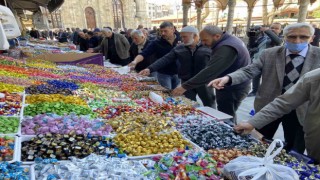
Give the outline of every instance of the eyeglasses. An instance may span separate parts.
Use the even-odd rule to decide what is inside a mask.
[[[300,36],[290,35],[286,37],[288,38],[286,39],[290,39],[293,40],[298,38],[304,40],[306,40],[310,38],[312,36],[308,36],[302,35]]]

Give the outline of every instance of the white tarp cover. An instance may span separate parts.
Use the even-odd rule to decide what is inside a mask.
[[[0,17],[2,25],[4,31],[6,36],[8,39],[15,38],[21,35],[21,33],[17,22],[12,12],[9,8],[0,5]]]

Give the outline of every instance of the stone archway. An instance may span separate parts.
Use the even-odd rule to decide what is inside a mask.
[[[85,15],[87,24],[87,28],[92,29],[96,28],[96,21],[95,12],[93,8],[92,7],[88,7],[86,8],[85,9]]]

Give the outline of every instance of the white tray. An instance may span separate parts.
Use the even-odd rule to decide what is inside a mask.
[[[204,106],[206,107],[201,107],[195,108],[198,110],[202,112],[202,113],[212,117],[216,119],[217,120],[227,120],[233,118],[233,116],[231,116],[222,112],[219,111],[210,107],[208,107]]]
[[[20,149],[19,142],[19,137],[14,135],[5,135],[5,136],[13,137],[15,139],[14,142],[14,151],[13,158],[10,162],[9,160],[8,163],[12,163],[16,161],[18,161],[19,153],[19,147]],[[4,137],[4,135],[1,135],[0,136],[0,137]],[[2,162],[1,160],[0,162]]]

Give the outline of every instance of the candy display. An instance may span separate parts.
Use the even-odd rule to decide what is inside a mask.
[[[4,91],[12,93],[13,92],[22,92],[24,91],[24,87],[22,86],[12,84],[8,84],[6,83],[0,82],[0,92],[3,92]]]
[[[83,158],[93,153],[100,155],[106,155],[107,151],[109,147],[113,146],[112,142],[110,138],[101,136],[81,135],[76,135],[75,133],[65,134],[64,135],[60,134],[54,134],[49,133],[45,134],[42,134],[32,137],[27,136],[22,138],[21,149],[21,161],[34,161],[34,159],[38,157],[45,158],[55,158],[59,160],[67,160],[69,157],[74,156],[79,158]]]
[[[46,180],[51,178],[62,179],[143,179],[148,180],[143,174],[147,172],[147,169],[138,161],[130,161],[122,160],[118,158],[110,158],[108,159],[104,156],[100,156],[92,154],[86,158],[80,159],[72,157],[71,161],[65,162],[57,162],[49,163],[53,160],[48,160],[45,162],[41,161],[36,164],[35,169],[35,178],[41,180]]]
[[[55,113],[59,115],[69,114],[70,113],[74,113],[77,115],[93,115],[93,113],[91,109],[83,106],[71,104],[68,104],[60,102],[51,102],[53,103],[47,102],[43,102],[45,103],[41,103],[33,104],[29,105],[24,108],[24,115],[27,116],[34,116],[38,114],[49,113]]]
[[[129,113],[124,113],[119,116],[116,117],[109,120],[108,122],[113,128],[117,133],[127,133],[135,131],[138,132],[152,133],[165,132],[170,131],[173,126],[174,128],[174,124],[171,118],[166,118],[162,116],[149,114],[150,113],[139,113],[135,112],[131,113],[127,112]]]
[[[0,179],[3,180],[27,180],[31,179],[30,170],[30,168],[22,166],[21,163],[22,162],[15,162],[11,164],[10,164],[7,162],[3,162],[1,163],[0,164]]]
[[[0,155],[0,161],[12,161],[14,158],[15,140],[16,139],[12,136],[0,136],[0,150],[1,148]]]
[[[50,180],[57,179],[116,179],[171,180],[175,179],[194,180],[217,180],[223,179],[221,172],[223,167],[240,157],[247,157],[260,158],[264,156],[268,146],[250,136],[243,136],[235,133],[232,128],[224,122],[217,122],[218,118],[207,116],[202,108],[195,109],[199,104],[182,96],[171,97],[170,91],[160,86],[154,78],[144,77],[132,72],[121,74],[114,69],[96,65],[60,65],[40,59],[26,59],[19,60],[0,56],[0,135],[0,161],[20,160],[29,165],[35,163],[36,179]],[[284,150],[274,158],[275,165],[281,165],[294,169],[302,180],[309,179],[320,179],[320,168],[307,158],[287,153]],[[24,180],[30,178],[28,170],[16,164],[2,163],[0,167],[0,172],[5,170],[5,179],[19,179]],[[37,51],[31,48],[29,52],[57,53],[57,50],[43,50]],[[0,180],[4,175],[0,173]],[[132,161],[133,159],[142,161]]]
[[[318,165],[314,165],[313,162],[305,162],[301,160],[299,160],[295,157],[289,154],[284,150],[282,150],[274,159],[274,163],[286,166],[293,168],[300,177],[301,180],[308,179],[320,179],[320,166]],[[264,157],[265,153],[267,152],[268,144],[264,144],[258,145],[254,144],[256,145],[251,146],[248,151],[253,155],[259,157]]]
[[[183,151],[176,151],[162,157],[154,157],[151,162],[148,160],[141,160],[150,170],[152,174],[153,172],[155,175],[154,179],[158,180],[167,179],[186,179],[195,180],[200,179],[207,180],[205,179],[216,180],[220,180],[221,178],[220,176],[222,165],[211,158],[210,155],[203,152],[191,151],[187,151],[181,150]]]
[[[83,134],[88,134],[101,136],[104,135],[109,135],[112,130],[111,126],[100,120],[96,119],[92,119],[88,117],[84,116],[77,116],[73,114],[69,115],[61,116],[53,114],[44,114],[42,115],[37,115],[34,117],[28,117],[23,120],[21,124],[21,133],[24,135],[31,135],[51,133],[64,134],[68,134],[72,132],[80,135]]]
[[[195,125],[181,129],[181,132],[188,138],[193,142],[197,144],[206,150],[213,148],[231,148],[236,147],[241,149],[242,148],[248,148],[253,143],[257,143],[249,136],[248,135],[244,136],[236,135],[232,128],[228,127],[228,126],[221,123],[212,122],[211,124],[207,124]]]
[[[138,156],[155,154],[159,154],[168,153],[176,149],[184,149],[188,146],[190,146],[190,143],[182,137],[182,135],[177,131],[173,131],[169,133],[163,134],[157,134],[154,132],[148,133],[142,132],[132,131],[126,134],[119,134],[114,138],[114,142],[130,156]]]
[[[45,102],[61,102],[69,104],[73,104],[85,106],[88,106],[86,102],[82,99],[78,97],[69,95],[70,96],[67,96],[59,94],[49,94],[51,95],[44,94],[40,94],[38,95],[30,95],[26,96],[26,104],[33,104]]]
[[[18,131],[20,121],[18,117],[10,117],[0,116],[0,134],[10,134],[17,133]]]
[[[54,88],[61,89],[65,89],[76,90],[80,87],[78,85],[72,82],[65,81],[55,80],[50,80],[46,82],[48,83],[48,84],[53,86]]]
[[[252,155],[251,152],[243,149],[244,150],[240,150],[238,149],[235,148],[231,149],[209,149],[208,152],[212,157],[212,158],[218,162],[225,164],[238,157],[243,156],[248,156]]]
[[[71,95],[73,94],[71,90],[69,89],[58,89],[53,87],[53,86],[43,84],[41,85],[34,85],[30,86],[25,89],[26,94],[56,94]]]

